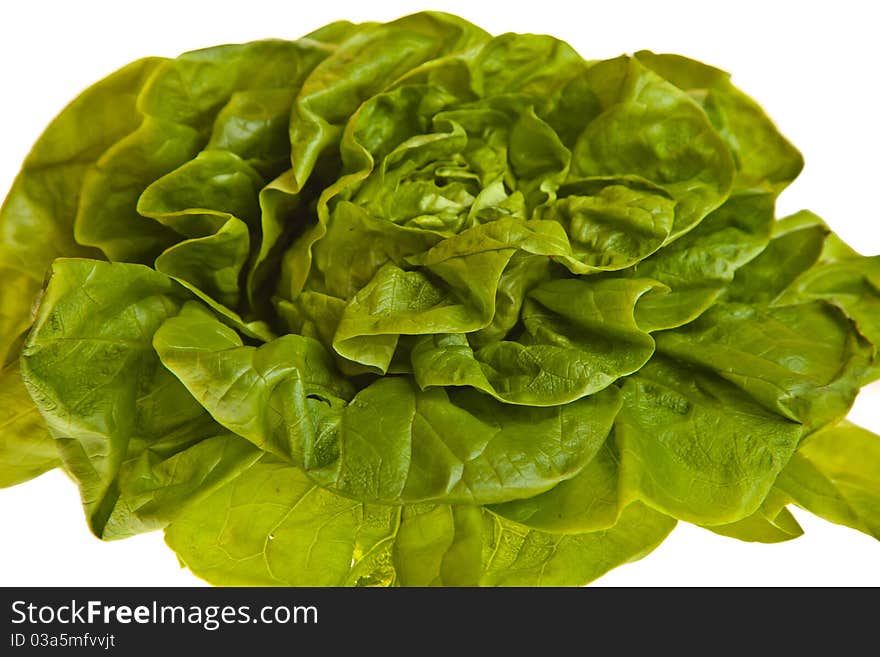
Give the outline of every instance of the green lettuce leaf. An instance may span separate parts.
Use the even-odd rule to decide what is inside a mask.
[[[532,495],[576,474],[600,447],[620,406],[616,388],[566,405],[546,407],[509,407],[475,391],[421,390],[405,377],[382,377],[355,393],[335,369],[326,351],[314,340],[289,334],[259,347],[244,346],[236,332],[215,319],[206,309],[193,303],[160,326],[153,341],[162,362],[217,421],[261,448],[303,468],[315,481],[344,495],[370,502],[395,503],[429,501],[491,503]]]
[[[634,307],[640,296],[657,286],[652,280],[632,279],[587,280],[562,279],[542,283],[531,289],[520,313],[525,330],[519,341],[503,340],[487,344],[474,350],[463,334],[438,334],[417,340],[411,351],[413,377],[422,388],[446,386],[471,386],[505,402],[535,406],[546,406],[570,402],[603,390],[620,377],[635,372],[648,361],[654,350],[654,339],[635,324]]]
[[[822,429],[806,437],[780,476],[777,485],[795,504],[829,521],[848,526],[880,539],[880,436],[847,422]]]
[[[710,369],[740,388],[766,407],[782,416],[804,424],[810,429],[838,420],[846,414],[855,398],[872,357],[872,347],[855,329],[851,321],[832,305],[817,301],[795,305],[777,306],[765,309],[745,304],[718,303],[688,326],[655,335],[658,351],[688,363]]]
[[[177,313],[188,293],[165,276],[145,266],[61,258],[54,263],[51,277],[32,331],[22,351],[21,366],[24,382],[46,421],[65,469],[79,486],[89,526],[96,535],[109,539],[160,527],[184,507],[260,456],[260,452],[218,425],[170,372],[163,368],[151,345],[152,335],[164,319]]]
[[[803,433],[802,426],[763,408],[722,377],[681,366],[658,357],[622,385],[623,406],[615,422],[615,436],[620,456],[620,486],[651,506],[680,519],[701,524],[722,524],[737,521],[754,512],[764,500],[779,473],[791,457]]]
[[[556,533],[596,531],[614,526],[632,503],[640,502],[676,518],[703,525],[729,525],[751,516],[763,503],[784,466],[789,460],[804,432],[801,425],[767,411],[718,376],[690,369],[661,358],[655,358],[635,375],[625,379],[621,387],[623,404],[615,420],[613,435],[578,474],[542,494],[492,507],[494,512],[529,527]]]
[[[609,529],[587,533],[551,534],[523,527],[495,516],[489,518],[484,550],[485,571],[480,584],[495,586],[582,586],[620,565],[643,558],[661,543],[675,526],[675,520],[637,503],[624,512],[617,523]]]
[[[791,540],[804,534],[803,530],[795,518],[785,506],[788,502],[787,496],[775,487],[770,492],[761,507],[754,513],[736,522],[721,525],[707,526],[705,528],[718,534],[748,542],[775,543]]]
[[[202,503],[187,510],[166,529],[166,540],[191,570],[215,584],[232,585],[341,586],[439,585],[534,586],[580,586],[621,564],[644,556],[660,543],[674,526],[674,520],[643,507],[634,508],[614,528],[601,532],[563,536],[547,534],[516,525],[473,506],[375,506],[335,495],[313,483],[298,469],[267,457],[215,492]]]
[[[19,368],[16,364],[0,371],[0,488],[11,486],[26,481],[60,465],[58,450],[53,440],[25,388],[19,372]]]

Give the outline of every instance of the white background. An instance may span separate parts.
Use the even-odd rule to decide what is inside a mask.
[[[644,48],[687,55],[732,72],[736,83],[759,102],[806,157],[804,173],[779,200],[782,215],[807,206],[825,218],[835,230],[864,254],[880,254],[880,151],[876,35],[880,17],[877,2],[838,0],[832,3],[740,0],[722,3],[673,1],[565,2],[550,0],[491,2],[435,0],[429,4],[395,1],[345,2],[332,0],[306,2],[245,0],[117,2],[51,2],[30,0],[0,4],[0,196],[4,196],[31,144],[54,115],[82,89],[122,65],[145,55],[173,56],[198,47],[270,37],[295,38],[335,19],[386,21],[427,7],[456,13],[492,32],[543,32],[567,40],[587,59],[606,58]],[[202,583],[180,567],[159,532],[111,543],[102,542],[87,533],[74,485],[57,471],[0,493],[0,585],[198,585]],[[880,542],[794,509],[807,535],[789,543],[770,545],[741,543],[682,523],[661,547],[642,561],[612,571],[597,583],[605,585],[725,586],[880,585]],[[864,389],[850,418],[880,433],[880,386]]]

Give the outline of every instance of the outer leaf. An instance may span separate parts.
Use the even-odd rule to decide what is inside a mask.
[[[22,381],[17,363],[0,370],[0,487],[7,487],[26,481],[60,465],[58,450],[43,421],[27,392]]]
[[[145,91],[139,106],[148,114],[183,123],[200,132],[209,150],[222,148],[249,160],[268,178],[281,173],[290,160],[290,143],[287,137],[289,118],[294,99],[305,79],[319,62],[333,52],[336,43],[355,30],[355,25],[338,23],[297,41],[266,40],[237,45],[220,46],[186,53],[168,64]],[[262,201],[261,233],[252,235],[254,245],[259,245],[248,272],[247,293],[250,304],[256,305],[273,259],[281,256],[277,251],[278,241],[291,231],[285,227],[287,213],[299,204],[300,188],[289,193],[279,184],[283,191],[277,195],[268,189]]]
[[[644,50],[635,54],[638,60],[690,95],[704,110],[733,157],[736,172],[730,198],[686,237],[636,266],[635,275],[653,277],[670,287],[670,293],[652,295],[644,299],[639,308],[639,323],[648,330],[673,328],[692,320],[707,308],[731,280],[735,271],[756,256],[766,246],[773,220],[773,207],[776,195],[797,176],[803,165],[801,155],[779,132],[757,104],[730,83],[728,74],[699,62],[675,55],[656,55]],[[763,285],[755,285],[753,290],[766,289]]]
[[[674,517],[700,524],[724,524],[739,520],[753,513],[764,500],[774,481],[793,453],[802,434],[802,427],[762,408],[738,389],[717,376],[675,365],[658,357],[623,384],[624,405],[615,422],[615,435],[620,457],[621,490]]]
[[[619,457],[613,439],[609,438],[584,469],[575,476],[558,484],[546,492],[535,496],[490,507],[492,512],[530,528],[553,533],[574,534],[604,530],[613,527],[618,521],[625,507],[634,496],[631,491],[621,490],[619,474]]]
[[[0,267],[0,279],[3,283],[0,287],[0,366],[18,357],[16,345],[18,340],[28,328],[32,320],[32,305],[36,299],[39,288],[38,283],[28,275],[15,270]]]
[[[717,304],[689,326],[655,335],[658,351],[692,364],[711,369],[743,390],[768,409],[813,428],[840,419],[850,408],[872,356],[871,346],[856,332],[852,323],[835,308],[821,301],[770,308],[765,311],[741,304]]]
[[[218,426],[172,374],[163,368],[151,346],[153,332],[168,316],[175,314],[187,294],[170,279],[144,266],[59,258],[53,266],[52,275],[32,331],[22,353],[22,377],[56,441],[65,468],[78,483],[89,524],[95,534],[104,538],[117,538],[160,526],[187,504],[254,460],[259,455]]]
[[[122,463],[117,478],[119,496],[112,514],[103,530],[102,538],[109,539],[126,537],[134,533],[163,528],[188,506],[200,503],[201,499],[259,459],[264,454],[246,440],[215,427],[214,435],[194,438],[191,434],[168,435],[142,443],[137,439],[128,445],[126,461]]]
[[[259,89],[296,89],[319,61],[332,51],[332,46],[309,40],[295,41],[265,40],[243,44],[222,46],[190,52],[165,62],[151,77],[138,98],[137,108],[145,117],[139,129],[113,146],[90,172],[83,190],[84,201],[76,218],[76,233],[78,242],[98,247],[111,259],[148,263],[175,241],[173,233],[154,223],[139,218],[135,207],[141,192],[154,181],[192,159],[208,142],[212,124],[219,111],[238,93]]]
[[[880,257],[862,257],[839,239],[819,217],[808,211],[802,211],[781,220],[775,225],[774,236],[768,247],[761,255],[738,272],[733,284],[726,290],[725,298],[745,303],[763,303],[782,306],[822,300],[829,303],[843,312],[854,324],[859,333],[873,344],[873,365],[864,375],[862,383],[879,377],[877,346],[880,342],[880,326],[877,319],[880,315]]]
[[[586,467],[576,476],[559,484],[544,494],[491,507],[492,511],[531,528],[557,533],[576,533],[602,530],[614,526],[633,499],[643,498],[648,504],[652,504],[651,495],[629,488],[631,481],[620,478],[621,458],[628,458],[627,454],[621,456],[614,440],[609,440]],[[742,519],[732,523],[704,526],[711,531],[743,540],[769,543],[789,540],[804,534],[795,518],[784,508],[789,499],[773,488],[758,510]],[[659,462],[657,479],[663,480],[667,474],[660,472]],[[623,469],[630,468],[628,462]]]
[[[89,168],[108,147],[137,127],[140,117],[135,108],[135,98],[145,81],[162,61],[156,57],[134,62],[93,85],[72,102],[54,119],[34,145],[0,210],[0,322],[0,366],[18,357],[16,342],[32,322],[31,311],[48,268],[54,258],[64,255],[97,255],[96,251],[75,243],[73,235],[73,226],[80,198],[80,187]],[[13,397],[19,400],[9,411],[31,419],[36,411],[29,397],[16,392]],[[0,386],[9,393],[22,390],[17,369],[0,372]],[[47,449],[48,443],[42,448],[36,447],[45,431],[29,419],[27,431],[34,431],[34,451],[39,452]],[[20,429],[8,428],[0,437],[8,445],[19,441]],[[39,468],[23,467],[20,474],[6,476],[25,479],[36,474]]]
[[[293,42],[266,41],[256,44],[255,48],[259,53],[253,59],[254,64],[267,59],[273,62],[259,71],[243,70],[238,74],[250,85],[259,80],[260,87],[236,90],[214,119],[206,150],[218,150],[233,153],[245,160],[268,180],[274,178],[289,168],[291,150],[288,135],[290,113],[304,75],[311,70],[315,59],[330,54],[334,46],[349,37],[359,27],[344,20],[328,25]],[[217,50],[190,53],[186,64],[180,65],[180,78],[187,79],[198,69],[212,66],[211,55],[217,55]],[[230,82],[227,74],[221,84]],[[271,232],[264,229],[264,239]],[[241,49],[243,55],[248,49]]]
[[[483,532],[483,513],[479,507],[470,505],[437,505],[431,506],[409,505],[402,508],[401,523],[393,546],[394,562],[398,584],[402,586],[476,586],[480,582]]]
[[[211,127],[218,113],[237,93],[262,90],[299,88],[316,65],[334,50],[333,46],[315,39],[304,38],[296,41],[270,39],[241,44],[224,45],[188,52],[166,63],[149,82],[138,100],[138,108],[146,115],[188,126],[205,134],[211,132]]]
[[[841,310],[854,325],[859,334],[872,343],[873,365],[863,376],[861,384],[880,378],[880,357],[877,352],[880,341],[880,256],[865,257],[854,253],[832,253],[840,249],[839,238],[830,233],[826,238],[822,256],[818,262],[789,285],[775,301],[776,304],[799,303],[805,301],[822,300]]]
[[[338,496],[317,486],[299,469],[265,458],[203,501],[182,514],[166,529],[166,542],[195,574],[216,584],[233,585],[338,586],[345,584],[358,565],[370,566],[360,575],[370,584],[391,583],[395,574],[389,563],[384,570],[372,558],[375,552],[383,553],[386,542],[393,540],[399,521],[399,509],[394,507],[368,507],[360,502]]]
[[[880,436],[845,421],[816,432],[806,437],[779,478],[777,486],[799,506],[829,521],[845,525],[866,533],[880,540]]]
[[[138,129],[109,148],[86,174],[82,188],[82,197],[77,213],[75,225],[76,242],[101,249],[107,259],[147,264],[176,240],[174,233],[160,224],[144,220],[136,211],[137,199],[149,184],[193,158],[204,144],[204,139],[197,131],[187,126],[170,121],[147,117]]]
[[[367,505],[332,494],[313,484],[299,470],[267,458],[240,474],[236,479],[181,515],[166,531],[166,541],[192,571],[214,584],[239,585],[338,586],[343,584],[366,585],[491,585],[539,585],[572,586],[584,584],[623,562],[641,558],[661,542],[676,522],[640,505],[628,510],[613,530],[561,537],[529,530],[469,506],[385,507]]]
[[[615,526],[607,530],[580,534],[550,534],[530,529],[490,514],[486,514],[486,534],[484,552],[484,571],[481,584],[491,586],[581,586],[622,564],[642,558],[659,545],[675,526],[675,520],[638,504],[627,509]]]
[[[795,518],[785,507],[788,502],[787,496],[774,487],[765,501],[756,512],[739,521],[723,525],[708,526],[705,528],[718,534],[749,542],[774,543],[792,540],[804,534],[803,530]]]

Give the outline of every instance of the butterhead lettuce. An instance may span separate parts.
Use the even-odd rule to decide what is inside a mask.
[[[802,169],[802,158],[759,107],[718,69],[681,56],[641,52],[604,61],[586,60],[561,40],[533,34],[492,35],[453,15],[421,12],[386,24],[333,23],[296,41],[266,40],[136,61],[92,86],[62,111],[35,144],[0,211],[0,485],[11,486],[59,466],[78,484],[90,531],[106,540],[159,529],[184,564],[210,583],[240,585],[378,586],[581,585],[656,548],[680,519],[746,541],[779,542],[802,534],[789,504],[880,538],[880,438],[844,420],[861,386],[880,377],[880,258],[858,255],[809,211],[776,219],[775,199]]]

